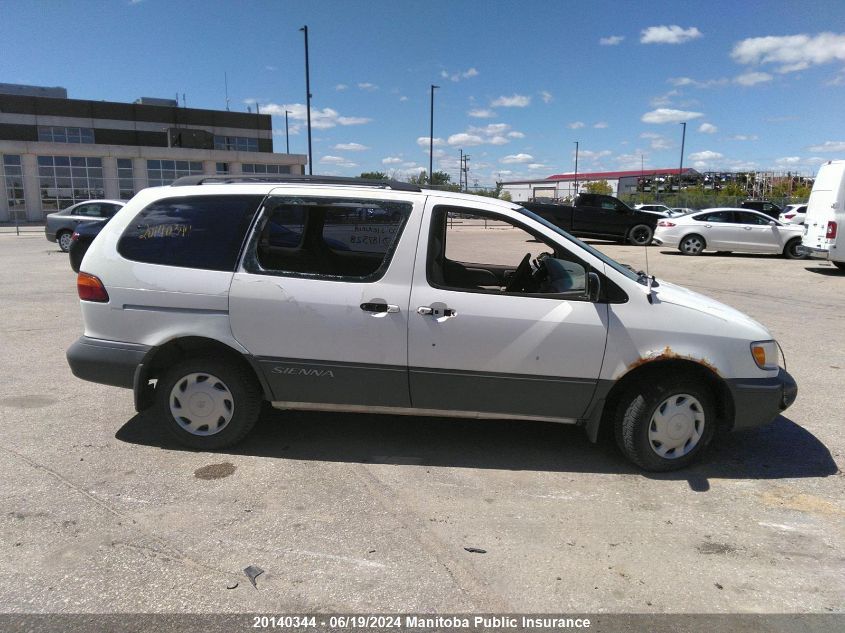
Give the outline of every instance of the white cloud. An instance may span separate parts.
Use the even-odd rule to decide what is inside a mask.
[[[552,102],[554,98],[552,94],[546,90],[542,90],[539,94],[540,94],[542,101],[546,104],[548,104]]]
[[[670,149],[672,146],[671,142],[664,138],[659,136],[650,142],[650,148],[654,150],[663,150]]]
[[[773,79],[772,75],[764,72],[749,72],[735,77],[733,81],[739,85],[748,86],[752,86],[761,83],[769,82]]]
[[[575,129],[580,129],[585,127],[584,123],[580,121],[576,121],[568,124],[567,127],[574,130]]]
[[[398,157],[386,157],[381,160],[382,164],[387,165],[397,164],[402,163],[402,159]]]
[[[430,137],[417,137],[416,143],[421,147],[428,148],[430,144]],[[433,140],[433,146],[439,146],[444,144],[443,138],[435,137]]]
[[[465,146],[474,146],[484,144],[484,139],[477,135],[466,133],[459,133],[449,136],[447,141],[449,145],[454,146],[460,145]]]
[[[267,65],[266,64],[265,69],[271,72],[276,71],[277,69],[277,67],[271,65]]]
[[[532,155],[524,153],[517,154],[507,155],[500,159],[500,162],[505,164],[524,163],[530,163],[535,159]]]
[[[814,65],[818,65],[835,61],[845,61],[845,34],[826,32],[812,36],[805,34],[786,36],[772,36],[749,38],[736,43],[731,54],[734,60],[742,64],[774,64],[778,73],[787,73],[802,70]]]
[[[370,149],[369,147],[355,142],[349,143],[335,144],[332,149],[343,151],[364,151]]]
[[[487,109],[473,109],[467,113],[470,117],[479,118],[493,118],[497,115],[493,110]]]
[[[690,27],[685,29],[677,25],[669,26],[655,26],[649,27],[641,31],[640,42],[644,44],[678,44],[702,37],[702,33],[695,27]]]
[[[399,97],[399,101],[401,102],[405,102],[408,101],[408,97],[403,95]]]
[[[472,67],[465,71],[449,72],[443,69],[440,74],[443,78],[451,80],[453,82],[458,82],[462,80],[474,77],[480,75],[476,68]]]
[[[546,169],[546,165],[541,163],[531,163],[527,166],[529,170],[535,170]]]
[[[698,127],[698,132],[706,134],[713,134],[719,130],[716,126],[709,123],[703,123]]]
[[[507,137],[516,139],[520,139],[525,138],[525,134],[521,132],[517,131],[511,131],[507,133]]]
[[[786,157],[780,158],[775,161],[777,165],[793,165],[801,162],[801,158],[797,156]]]
[[[710,88],[716,86],[722,86],[728,84],[729,80],[725,78],[703,80],[696,80],[689,77],[675,77],[667,79],[667,82],[676,87],[692,86],[698,88]]]
[[[356,164],[343,157],[334,156],[330,155],[326,155],[321,157],[319,161],[321,164],[325,164],[334,165],[342,167],[353,167],[357,166]]]
[[[615,46],[621,43],[625,38],[624,36],[611,35],[613,36],[603,37],[599,39],[599,44],[605,46]]]
[[[369,118],[341,116],[337,111],[331,108],[316,109],[312,107],[311,114],[312,129],[328,129],[338,125],[345,126],[366,124],[373,120]],[[305,105],[300,103],[290,104],[279,104],[269,103],[261,105],[261,113],[284,117],[286,110],[290,112],[289,118],[302,122],[307,122],[307,109]]]
[[[593,125],[593,128],[598,129],[605,129],[609,127],[608,123],[604,122],[598,122]]]
[[[645,123],[661,124],[668,123],[678,123],[703,116],[703,113],[664,108],[658,108],[641,116],[641,121]]]
[[[651,139],[662,138],[659,134],[651,132],[644,132],[639,135],[640,138],[647,139]]]
[[[590,160],[594,160],[610,156],[613,153],[609,150],[594,151],[588,150],[581,150],[578,155],[583,159]]]
[[[723,158],[723,154],[709,150],[705,150],[703,151],[689,154],[689,159],[695,161],[711,161]]]
[[[378,90],[378,86],[372,83],[368,82],[362,82],[357,84],[357,87],[362,90],[371,92]]]
[[[335,90],[338,91],[343,91],[349,88],[347,84],[340,83],[335,86]]]
[[[531,97],[517,94],[510,96],[500,96],[491,103],[491,107],[526,107],[530,105]]]
[[[819,145],[814,145],[807,148],[811,152],[835,152],[840,153],[845,152],[845,141],[827,141]]]
[[[751,141],[758,140],[758,135],[747,135],[737,134],[727,138],[728,140],[735,141]]]

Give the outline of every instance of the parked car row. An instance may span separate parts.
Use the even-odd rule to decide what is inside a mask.
[[[66,209],[46,215],[45,234],[48,241],[57,242],[62,251],[68,252],[71,244],[72,236],[77,227],[84,222],[95,222],[100,223],[110,218],[125,205],[126,201],[110,200],[89,200],[72,205]]]

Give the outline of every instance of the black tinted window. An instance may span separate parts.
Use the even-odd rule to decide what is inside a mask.
[[[385,271],[411,209],[410,203],[387,201],[367,201],[323,198],[307,199],[285,198],[278,197],[268,201],[260,223],[256,243],[250,247],[244,267],[251,272],[272,274],[315,275],[331,278],[373,281],[381,277]]]
[[[754,213],[746,212],[736,212],[737,218],[736,223],[755,225],[766,225],[773,219],[769,217],[764,217]]]
[[[210,270],[233,271],[247,230],[255,212],[263,197],[242,195],[213,195],[162,199],[148,206],[135,217],[124,232],[118,244],[118,252],[128,259],[141,262]]]
[[[724,211],[722,212],[717,212],[704,214],[695,216],[695,220],[703,222],[720,223],[730,223],[734,222],[733,217],[733,212]]]

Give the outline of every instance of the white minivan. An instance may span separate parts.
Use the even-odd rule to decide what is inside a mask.
[[[821,166],[813,186],[807,207],[806,217],[804,222],[805,230],[802,241],[803,248],[811,257],[828,259],[841,270],[845,270],[845,239],[837,240],[839,231],[845,231],[845,160],[831,160]]]
[[[704,451],[717,428],[744,429],[769,423],[796,399],[797,384],[780,365],[779,346],[765,327],[736,310],[678,286],[634,272],[517,204],[459,193],[421,189],[406,183],[301,176],[265,178],[190,176],[169,186],[142,190],[102,231],[83,259],[78,280],[85,334],[66,352],[73,374],[87,380],[134,389],[136,410],[150,410],[180,442],[205,451],[239,442],[255,424],[264,400],[277,408],[547,421],[581,425],[594,442],[603,428],[614,434],[622,452],[647,470],[672,470],[690,463]]]

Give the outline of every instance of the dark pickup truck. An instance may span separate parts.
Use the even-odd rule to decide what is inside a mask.
[[[628,242],[635,245],[647,245],[651,242],[655,228],[660,216],[656,214],[632,209],[615,197],[599,194],[581,194],[576,197],[574,205],[540,202],[525,202],[522,206],[575,236]]]

